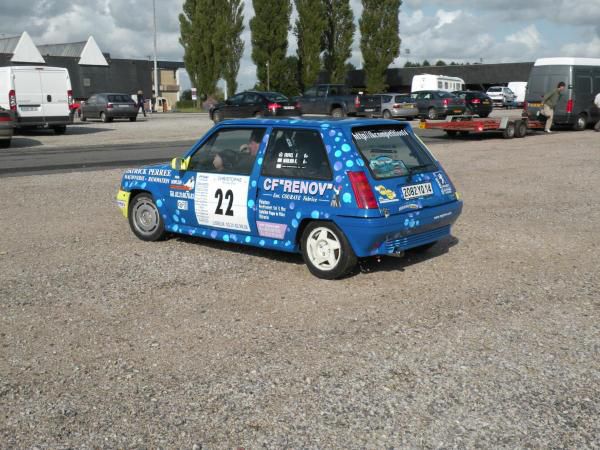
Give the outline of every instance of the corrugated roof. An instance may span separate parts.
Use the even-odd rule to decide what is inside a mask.
[[[0,53],[9,54],[13,54],[17,44],[19,42],[20,36],[12,36],[14,37],[1,38],[0,41]]]
[[[68,43],[60,44],[56,44],[38,45],[37,47],[40,53],[44,56],[52,56],[75,57],[80,57],[83,50],[85,46],[87,41],[80,42]]]

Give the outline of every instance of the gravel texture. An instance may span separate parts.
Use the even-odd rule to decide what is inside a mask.
[[[122,170],[0,179],[0,413],[0,448],[14,448],[591,448],[600,446],[600,160],[599,135],[590,131],[540,135],[509,141],[498,139],[449,140],[434,151],[464,195],[465,209],[450,239],[423,255],[365,261],[360,272],[341,281],[326,282],[312,277],[298,256],[197,239],[175,238],[155,244],[136,240],[113,203]]]

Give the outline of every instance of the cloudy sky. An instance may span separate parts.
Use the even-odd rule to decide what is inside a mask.
[[[531,61],[543,56],[567,56],[600,57],[600,0],[404,0],[400,15],[401,55],[392,66],[403,66],[407,59],[416,60],[474,62],[496,62]],[[114,57],[147,58],[152,54],[152,0],[0,0],[0,36],[19,35],[23,30],[27,30],[37,44],[69,42],[84,40],[93,34],[101,49]],[[183,0],[157,0],[159,59],[182,60],[183,52],[178,42],[179,31],[178,18]],[[255,68],[250,57],[250,34],[247,22],[253,15],[252,0],[245,0],[246,29],[244,33],[246,48],[239,76],[240,89],[252,87],[255,80]],[[359,36],[355,36],[355,48],[351,62],[358,67],[363,66],[358,46]],[[361,13],[361,0],[351,0],[356,21]],[[289,53],[294,54],[296,47],[295,39],[290,32]]]

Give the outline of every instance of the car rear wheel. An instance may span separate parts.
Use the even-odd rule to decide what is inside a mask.
[[[166,233],[163,220],[157,207],[151,195],[147,193],[140,193],[131,201],[128,216],[130,226],[134,234],[140,239],[146,241],[156,241],[164,238]]]
[[[4,139],[0,140],[0,148],[9,148],[11,143],[11,139]]]
[[[457,131],[455,130],[446,130],[446,134],[450,137],[455,137],[457,135]]]
[[[84,113],[81,113],[80,117],[80,121],[85,122],[87,119]]]
[[[102,122],[106,123],[110,121],[109,120],[105,113],[103,112],[100,113],[100,118]]]
[[[332,117],[336,118],[340,118],[345,117],[345,114],[342,108],[333,108],[331,112]]]
[[[435,108],[432,107],[428,109],[427,116],[430,120],[436,120],[438,117],[438,115],[435,109]]]
[[[587,115],[583,114],[580,114],[577,118],[576,122],[574,123],[573,128],[576,131],[582,131],[586,129],[587,125]]]
[[[335,224],[326,222],[312,222],[307,225],[302,234],[301,243],[301,248],[304,260],[310,272],[317,277],[325,279],[334,279],[339,278],[345,275],[357,265],[357,258],[345,236]]]
[[[392,116],[389,110],[385,110],[383,113],[383,118],[386,119],[391,119],[392,117]]]

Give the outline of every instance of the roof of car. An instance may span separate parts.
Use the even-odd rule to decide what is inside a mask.
[[[357,117],[345,118],[319,117],[304,118],[300,117],[288,117],[284,118],[257,118],[239,119],[225,120],[219,124],[225,125],[250,126],[263,125],[267,126],[294,127],[300,126],[305,127],[326,128],[331,125],[342,126],[364,126],[373,125],[396,124],[399,122],[385,119],[361,118]]]

